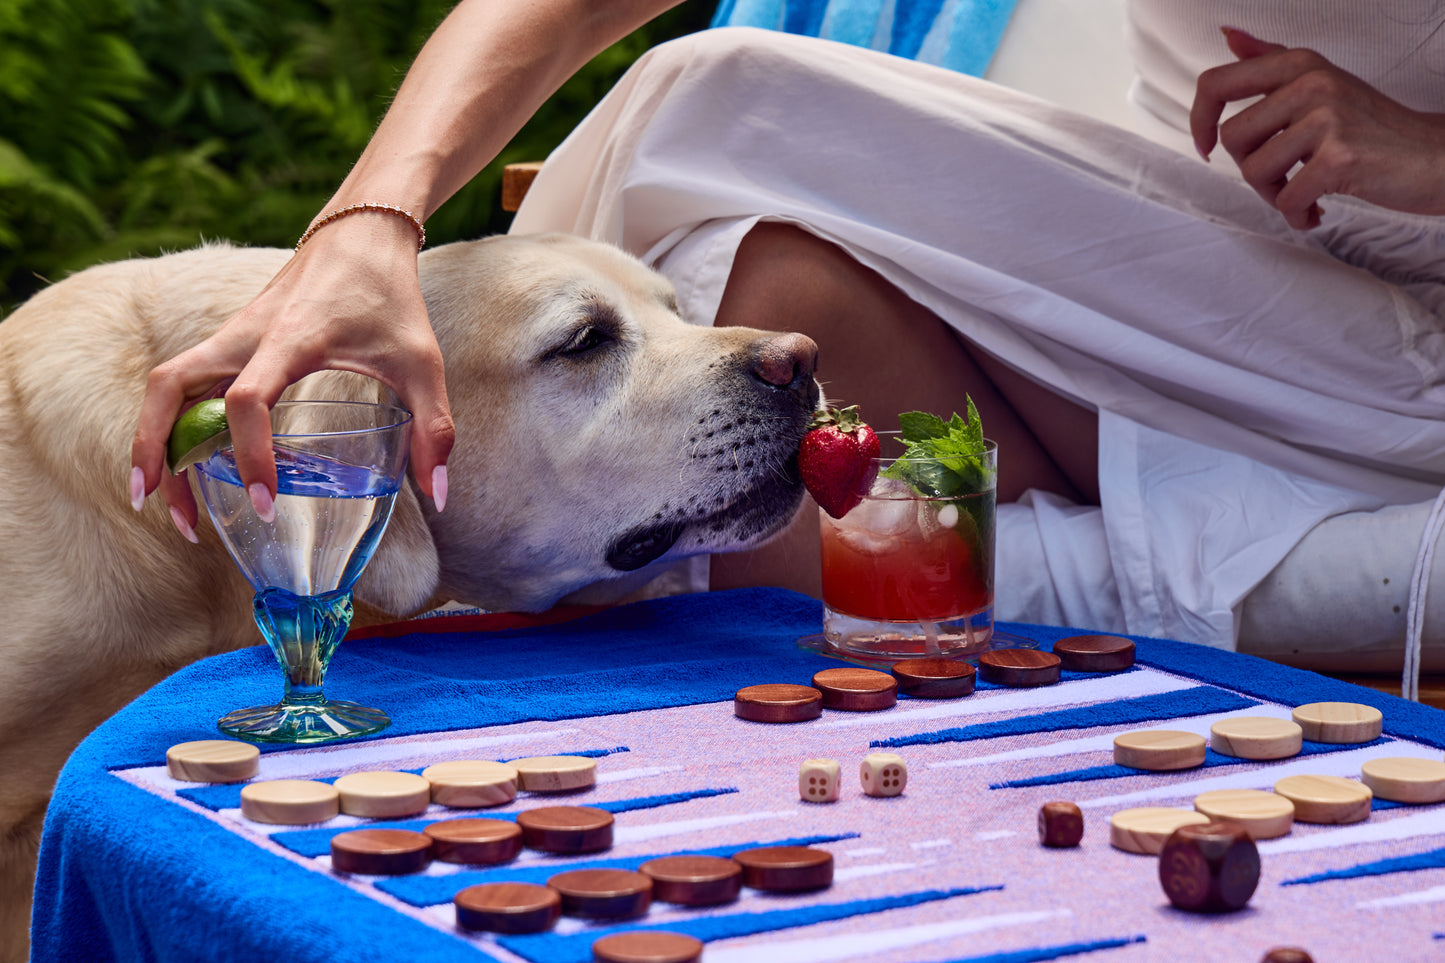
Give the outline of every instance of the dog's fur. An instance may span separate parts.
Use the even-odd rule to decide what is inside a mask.
[[[449,460],[451,498],[441,515],[410,486],[402,491],[383,542],[356,588],[356,599],[390,613],[407,614],[438,596],[497,610],[539,610],[588,590],[595,601],[631,590],[671,559],[755,545],[783,527],[802,501],[794,452],[818,399],[810,341],[748,329],[698,327],[680,320],[667,281],[616,249],[563,236],[488,239],[442,246],[420,256],[422,287],[443,357],[458,440]],[[0,324],[0,783],[0,959],[22,959],[33,863],[50,788],[66,756],[90,729],[167,674],[204,656],[258,643],[247,586],[202,514],[197,546],[177,534],[158,495],[137,516],[126,499],[131,437],[149,369],[201,340],[255,296],[289,256],[287,251],[215,245],[164,257],[94,267],[43,291]],[[287,396],[394,401],[385,387],[355,375],[327,371],[304,380]]]

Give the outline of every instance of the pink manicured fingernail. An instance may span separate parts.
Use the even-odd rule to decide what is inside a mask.
[[[177,529],[187,540],[193,544],[198,544],[198,539],[194,531],[183,515],[179,508],[172,506],[170,509],[170,515],[173,523]]]
[[[443,511],[446,503],[448,488],[448,478],[445,464],[435,466],[432,475],[433,497],[437,513]]]
[[[145,502],[145,484],[144,471],[138,466],[132,468],[129,483],[131,507],[138,512],[142,510]]]
[[[275,516],[274,503],[269,491],[263,483],[257,482],[248,487],[248,492],[254,509],[262,521],[269,523],[274,521]]]

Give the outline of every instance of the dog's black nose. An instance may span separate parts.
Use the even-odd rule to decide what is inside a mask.
[[[781,388],[791,388],[812,379],[817,365],[818,347],[813,340],[804,335],[788,332],[753,343],[750,359],[751,369],[763,382]]]

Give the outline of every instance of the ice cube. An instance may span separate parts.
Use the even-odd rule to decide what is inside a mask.
[[[892,497],[881,498],[869,496],[845,517],[846,527],[852,531],[883,538],[901,535],[913,529],[917,523],[917,503],[916,499]]]
[[[839,528],[838,533],[839,542],[850,550],[859,554],[870,556],[889,554],[899,551],[904,544],[902,540],[874,534],[865,529]]]
[[[875,479],[868,496],[877,499],[906,500],[916,498],[917,494],[908,484],[900,479],[886,476],[879,474]]]

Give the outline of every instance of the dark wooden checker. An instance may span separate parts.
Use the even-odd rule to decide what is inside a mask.
[[[1067,637],[1054,642],[1052,652],[1060,658],[1062,668],[1073,671],[1101,673],[1122,671],[1133,666],[1135,657],[1135,643],[1131,640],[1121,636],[1093,634]]]
[[[971,694],[975,691],[976,671],[972,665],[966,662],[940,658],[903,659],[893,665],[891,671],[898,684],[899,691],[916,698],[939,699],[957,698]]]
[[[1015,648],[986,651],[979,656],[979,673],[986,681],[1010,687],[1035,687],[1056,683],[1060,677],[1061,660],[1059,656],[1034,649]]]
[[[330,841],[332,865],[337,871],[367,875],[396,875],[417,872],[425,868],[430,862],[431,839],[425,834],[409,830],[372,828],[354,830],[337,834]]]
[[[737,899],[742,885],[742,865],[731,859],[701,855],[679,855],[654,859],[642,864],[638,870],[653,879],[653,898],[659,901],[691,906],[706,906],[727,903]]]
[[[755,848],[738,852],[733,857],[743,868],[742,878],[744,885],[754,889],[778,892],[797,892],[824,888],[832,884],[834,861],[831,853],[810,847],[793,846]]]
[[[453,898],[458,925],[468,930],[481,930],[507,934],[520,934],[541,932],[552,928],[561,915],[561,895],[547,886],[518,882],[475,884],[462,890]]]
[[[600,868],[585,868],[562,872],[549,878],[548,886],[560,893],[563,913],[567,915],[597,918],[631,918],[645,914],[651,906],[653,886],[652,878],[643,873],[622,869]]]
[[[1313,957],[1306,950],[1296,947],[1275,947],[1266,952],[1260,963],[1314,963]]]
[[[521,827],[512,821],[493,819],[472,818],[445,820],[427,825],[423,831],[432,841],[432,857],[443,862],[465,864],[494,864],[510,861],[518,855],[523,847]]]
[[[529,848],[551,853],[576,854],[606,850],[612,846],[614,818],[610,813],[594,807],[576,806],[552,806],[527,811],[518,815],[517,824],[521,828],[523,844]]]
[[[698,963],[702,958],[704,946],[702,941],[687,934],[657,930],[638,930],[611,934],[597,939],[591,947],[595,963]]]
[[[752,721],[768,723],[794,723],[818,718],[822,711],[822,693],[814,687],[783,683],[768,683],[746,687],[737,691],[734,701],[735,716]]]
[[[877,711],[895,706],[898,687],[897,680],[890,674],[875,670],[858,667],[839,667],[820,671],[812,677],[812,686],[820,691],[822,707],[847,711]]]

